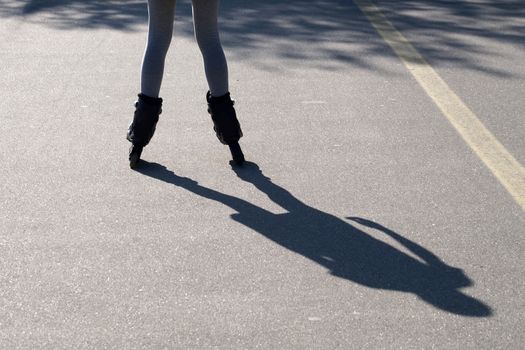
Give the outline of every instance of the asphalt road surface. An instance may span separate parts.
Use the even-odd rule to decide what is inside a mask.
[[[522,1],[376,1],[377,8],[362,0],[277,1],[223,0],[221,11],[222,38],[229,62],[231,91],[245,136],[240,142],[249,161],[242,169],[229,166],[229,151],[216,140],[205,102],[206,85],[200,54],[193,39],[190,2],[178,2],[177,21],[161,95],[165,102],[155,138],[144,151],[142,165],[135,172],[128,166],[125,133],[132,116],[147,26],[146,4],[137,0],[0,0],[0,205],[0,349],[521,349],[525,343],[525,211],[523,193],[525,154],[525,6]],[[497,152],[478,152],[453,125],[458,109],[446,112],[436,99],[452,100],[453,93],[516,163],[501,162]],[[436,86],[418,78],[411,50],[388,41],[399,33],[449,89],[435,96]],[[483,148],[491,150],[496,143],[482,136]],[[472,118],[466,128],[481,136]],[[384,15],[392,26],[381,25]]]

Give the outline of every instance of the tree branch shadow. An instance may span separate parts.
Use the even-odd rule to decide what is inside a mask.
[[[126,31],[134,31],[139,29],[139,26],[147,23],[147,2],[138,0],[21,0],[0,0],[0,17],[15,16],[21,17],[26,21],[32,21],[63,30],[83,29],[85,30],[105,28]]]
[[[354,3],[346,0],[266,0],[229,0],[221,2],[221,28],[223,42],[232,56],[242,59],[249,59],[269,69],[276,66],[262,62],[262,57],[277,59],[293,68],[299,61],[302,68],[314,68],[337,71],[355,67],[372,70],[382,74],[394,74],[392,70],[376,62],[378,58],[395,56]],[[515,0],[473,2],[440,0],[427,1],[419,0],[377,0],[382,10],[398,29],[404,32],[416,34],[414,44],[433,65],[451,64],[457,67],[500,77],[513,77],[504,67],[479,62],[478,57],[498,57],[499,53],[478,45],[465,37],[477,38],[523,46],[524,42],[525,25],[521,19],[525,17],[525,3]],[[0,17],[19,16],[29,19],[38,14],[45,14],[44,24],[63,29],[84,29],[107,28],[129,31],[137,30],[147,23],[146,0],[0,0]],[[193,37],[190,0],[177,0],[177,20],[185,23],[178,26],[178,34],[187,37]],[[492,23],[492,27],[484,27],[479,23]]]
[[[219,192],[201,185],[191,179],[179,176],[161,165],[144,161],[137,171],[144,175],[169,183],[202,197],[221,203],[235,210],[232,219],[259,233],[282,247],[301,255],[329,270],[332,275],[371,288],[411,293],[438,309],[455,314],[473,317],[488,317],[492,315],[492,309],[480,301],[461,292],[461,288],[472,286],[473,282],[460,269],[449,266],[426,248],[379,224],[363,218],[351,217],[350,221],[375,229],[391,237],[420,259],[417,259],[386,243],[373,237],[357,227],[332,215],[304,204],[285,189],[273,183],[270,178],[266,177],[255,163],[248,162],[244,167],[233,167],[234,171],[240,179],[253,185],[275,203],[287,211],[285,214],[274,214],[242,199]]]

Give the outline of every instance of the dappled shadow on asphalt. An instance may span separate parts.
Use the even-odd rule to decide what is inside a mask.
[[[109,28],[121,30],[133,30],[137,29],[137,25],[143,24],[147,22],[147,1],[133,0],[25,0],[0,0],[0,17],[17,16],[24,18],[25,21],[35,22],[65,30],[74,29],[88,29]],[[36,15],[43,17],[35,18]]]
[[[394,55],[352,1],[346,0],[266,0],[228,0],[221,3],[221,25],[223,41],[230,54],[242,58],[248,58],[268,69],[275,69],[275,62],[266,64],[257,61],[259,57],[273,57],[283,63],[301,62],[301,67],[311,67],[336,70],[353,66],[387,72],[389,68],[376,63],[373,59]],[[433,65],[445,63],[498,76],[508,76],[503,68],[481,64],[467,53],[476,53],[477,57],[495,57],[499,54],[477,44],[474,39],[483,39],[523,46],[525,9],[525,3],[520,0],[487,0],[479,2],[440,0],[427,1],[419,0],[378,0],[377,2],[388,17],[402,32],[410,34],[416,46]],[[63,29],[94,28],[111,28],[121,30],[136,30],[147,23],[145,0],[0,0],[0,16],[20,16],[29,21],[37,14],[44,16],[43,24]],[[178,20],[189,24],[191,20],[190,0],[178,0],[177,9]],[[178,26],[180,35],[192,36],[191,25]]]
[[[525,48],[525,1],[518,0],[453,1],[449,0],[376,0],[383,12],[394,24],[399,31],[409,34],[409,39],[419,52],[435,66],[442,64],[476,71],[495,76],[508,78],[514,76],[502,67],[501,62],[491,64],[479,60],[485,58],[504,58],[501,52],[486,46],[488,42],[507,44],[517,47]]]
[[[275,203],[287,211],[283,214],[274,214],[245,200],[205,187],[188,178],[179,176],[162,165],[143,161],[137,171],[145,175],[174,185],[200,196],[224,204],[237,212],[231,218],[285,248],[303,256],[329,270],[334,276],[372,288],[411,293],[437,308],[454,314],[475,317],[488,317],[493,313],[487,305],[461,292],[460,288],[473,285],[472,281],[459,269],[447,265],[430,251],[395,232],[377,223],[361,218],[354,217],[346,218],[351,221],[376,230],[396,241],[413,254],[415,258],[384,242],[375,238],[353,225],[332,215],[309,206],[299,200],[286,190],[272,182],[270,178],[266,177],[255,163],[248,162],[245,166],[233,168],[239,178],[253,185]]]

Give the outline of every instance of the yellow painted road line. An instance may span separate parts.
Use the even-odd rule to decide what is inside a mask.
[[[466,142],[502,184],[525,212],[525,169],[504,147],[480,121],[477,117],[454,92],[401,33],[390,23],[376,6],[367,0],[354,0],[354,2],[369,20],[376,30],[402,61],[414,77]]]

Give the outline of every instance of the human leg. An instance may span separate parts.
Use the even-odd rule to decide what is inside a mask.
[[[151,97],[158,97],[164,72],[165,60],[173,35],[173,25],[176,0],[148,0],[148,34],[147,43],[142,62],[141,79],[141,93]]]
[[[198,45],[203,57],[205,72],[210,91],[212,96],[216,97],[225,95],[229,91],[228,82],[228,70],[227,63],[222,46],[220,41],[218,25],[218,12],[219,0],[192,0],[193,10],[193,16],[195,35]]]
[[[192,0],[195,35],[197,42],[203,57],[206,76],[209,88],[206,98],[208,103],[208,111],[212,118],[216,135],[220,142],[229,146],[234,162],[239,165],[243,164],[244,160],[244,156],[238,142],[243,135],[236,114],[234,107],[234,102],[230,98],[228,82],[228,69],[226,60],[219,37],[218,20],[218,14],[219,0]]]
[[[173,34],[173,25],[175,5],[176,0],[148,0],[148,36],[147,43],[143,59],[141,73],[141,92],[138,96],[138,100],[135,104],[135,109],[133,120],[128,129],[127,136],[127,140],[132,143],[129,153],[130,166],[133,168],[137,166],[143,149],[149,142],[154,134],[159,117],[162,111],[162,99],[158,97],[163,76],[164,70],[165,58],[170,45]]]

